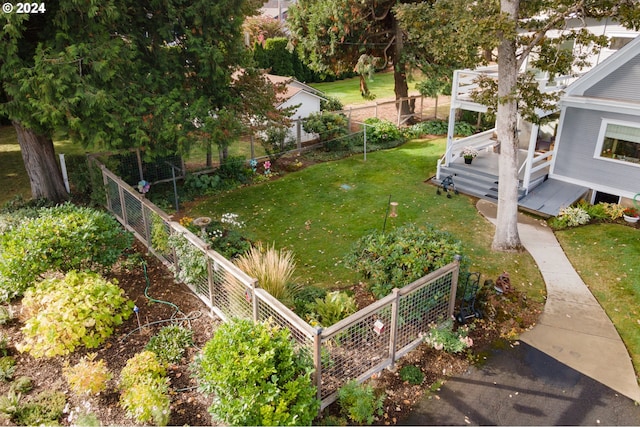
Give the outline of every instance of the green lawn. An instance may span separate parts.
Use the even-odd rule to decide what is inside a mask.
[[[620,224],[598,224],[558,231],[556,235],[566,254],[580,275],[612,321],[622,338],[631,356],[636,372],[640,374],[640,268],[638,261],[640,254],[640,230]]]
[[[30,184],[25,169],[19,146],[16,139],[16,134],[13,126],[0,126],[0,180],[3,189],[0,193],[0,206],[14,197],[20,195],[27,199],[30,198]]]
[[[365,99],[361,96],[360,89],[359,77],[355,77],[334,82],[320,83],[312,83],[311,86],[321,91],[330,96],[338,98],[345,105],[373,102]],[[370,91],[377,99],[395,97],[393,72],[381,72],[375,74],[372,80],[366,80]],[[415,86],[416,80],[408,82],[410,93],[416,93]]]
[[[483,279],[494,278],[503,271],[510,271],[513,283],[529,292],[530,296],[540,300],[544,293],[544,284],[534,262],[528,254],[498,253],[490,251],[493,229],[478,213],[472,199],[461,195],[448,198],[437,195],[435,187],[424,182],[435,173],[436,160],[444,150],[445,140],[414,141],[397,148],[368,154],[365,162],[361,154],[343,160],[318,164],[269,182],[210,197],[198,203],[186,213],[193,217],[205,215],[217,218],[228,212],[237,213],[246,224],[245,231],[251,239],[293,250],[298,264],[297,272],[304,281],[332,288],[349,286],[358,280],[357,276],[343,265],[344,257],[357,239],[373,230],[380,230],[384,227],[389,198],[398,203],[398,218],[388,218],[385,226],[388,230],[406,223],[426,224],[431,223],[440,229],[448,231],[464,242],[465,250],[473,264],[471,269],[483,273]]]

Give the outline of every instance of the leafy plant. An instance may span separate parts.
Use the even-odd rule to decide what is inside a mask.
[[[432,226],[418,227],[413,224],[408,224],[387,233],[374,232],[359,239],[353,247],[346,259],[346,266],[351,268],[362,274],[368,282],[370,289],[378,299],[388,294],[395,287],[399,288],[406,285],[435,270],[453,262],[456,255],[462,254],[462,244],[447,233],[437,230]]]
[[[430,121],[421,122],[411,126],[411,130],[413,134],[417,137],[425,135],[446,135],[448,130],[448,122],[441,120],[432,120]]]
[[[196,195],[211,194],[215,192],[221,185],[221,179],[219,175],[196,174],[188,174],[185,179],[184,184],[184,188],[187,193]]]
[[[71,390],[75,393],[81,395],[97,395],[106,390],[107,382],[113,377],[105,364],[104,360],[95,360],[97,353],[90,353],[84,357],[74,366],[65,365],[63,369],[63,375],[67,381]]]
[[[129,417],[140,423],[148,423],[152,421],[155,425],[163,426],[167,425],[170,413],[169,380],[166,376],[166,370],[153,351],[144,351],[138,353],[128,360],[120,375],[120,382],[119,386],[121,393],[119,402]]]
[[[70,271],[64,278],[52,278],[40,282],[26,292],[22,304],[23,313],[27,319],[22,330],[24,340],[15,347],[20,351],[29,353],[36,358],[70,354],[80,345],[90,348],[96,348],[112,335],[115,327],[123,323],[132,313],[133,302],[127,299],[122,289],[115,284],[106,280],[96,273]]]
[[[25,401],[21,400],[21,394],[11,391],[0,398],[0,411],[8,415],[15,424],[20,425],[57,425],[63,413],[66,402],[66,396],[61,391],[45,391]]]
[[[151,215],[151,239],[152,247],[157,251],[162,254],[167,254],[170,248],[169,243],[169,238],[170,234],[168,229],[164,221],[159,215],[154,212]]]
[[[370,385],[360,384],[355,380],[350,380],[341,387],[338,391],[338,403],[342,413],[355,423],[371,425],[374,421],[376,416],[382,415],[385,396],[384,394],[376,395],[374,388]]]
[[[0,306],[0,325],[3,325],[8,323],[13,320],[14,316],[14,314],[13,310],[11,306],[3,305],[4,306]]]
[[[311,380],[312,363],[307,353],[297,350],[287,329],[283,329],[267,324],[254,324],[249,320],[235,319],[217,329],[213,337],[204,347],[194,365],[194,371],[202,391],[216,396],[209,410],[220,422],[231,425],[310,425],[317,414],[319,403],[316,398],[316,390]]]
[[[473,135],[475,132],[475,127],[472,125],[466,122],[456,122],[454,126],[454,133],[455,135],[465,137]]]
[[[234,262],[240,269],[250,276],[257,279],[260,287],[285,304],[290,304],[292,303],[299,288],[299,286],[292,284],[296,264],[292,252],[285,250],[276,250],[274,246],[264,248],[260,241],[246,253],[238,257]]]
[[[348,134],[348,122],[346,117],[343,114],[323,112],[325,113],[312,113],[303,121],[303,128],[305,132],[318,134],[321,141],[326,141],[338,138]]]
[[[420,368],[414,365],[404,365],[399,371],[400,378],[404,381],[408,382],[409,384],[416,385],[422,384],[424,378],[424,374]]]
[[[432,328],[424,338],[425,343],[437,350],[443,350],[448,353],[460,353],[473,345],[473,340],[468,335],[471,329],[472,328],[468,325],[461,326],[455,330],[453,328],[453,321],[449,319]]]
[[[174,363],[178,363],[181,359],[187,346],[193,345],[193,331],[178,325],[164,326],[156,335],[151,337],[144,349],[154,352],[160,361],[167,364]]]
[[[132,245],[132,235],[124,231],[117,221],[107,213],[88,208],[80,207],[69,204],[65,204],[57,207],[40,209],[38,217],[23,221],[19,226],[0,235],[0,300],[8,300],[20,295],[44,273],[51,270],[64,272],[72,270],[111,266],[116,262],[124,250]]]
[[[194,286],[207,281],[207,261],[206,256],[203,252],[193,245],[183,236],[179,234],[174,234],[170,236],[169,243],[174,249],[177,256],[177,261],[176,265],[172,265],[170,269],[174,274],[178,281]]]
[[[367,143],[373,145],[390,146],[391,142],[395,145],[404,142],[402,133],[396,125],[390,121],[377,118],[369,118],[365,120],[365,125],[367,125]]]
[[[591,219],[589,215],[586,210],[581,207],[577,206],[569,206],[571,207],[566,207],[560,210],[559,214],[550,221],[551,226],[555,228],[560,228],[573,227],[589,223]]]
[[[16,361],[14,357],[10,356],[4,356],[0,358],[0,380],[5,382],[10,381],[13,377],[15,373],[16,367]]]
[[[313,314],[311,316],[318,324],[325,326],[330,326],[356,312],[357,310],[355,299],[344,292],[338,291],[328,292],[324,299],[318,298],[316,300],[312,307]]]
[[[312,313],[314,309],[315,299],[323,299],[327,294],[327,290],[318,286],[310,285],[305,285],[298,291],[294,299],[294,310],[299,316],[304,318],[308,314]]]
[[[33,381],[30,377],[26,376],[20,376],[11,383],[10,390],[15,393],[25,394],[33,389]]]

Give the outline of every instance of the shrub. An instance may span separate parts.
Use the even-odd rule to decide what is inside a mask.
[[[6,382],[10,381],[13,377],[16,369],[16,361],[14,357],[10,356],[4,356],[0,358],[0,381]]]
[[[375,391],[371,385],[360,384],[355,380],[350,380],[341,387],[338,392],[338,403],[342,413],[355,423],[371,425],[374,421],[376,415],[381,416],[385,397],[384,394],[376,396]]]
[[[68,383],[71,390],[75,393],[81,395],[98,395],[107,388],[107,382],[113,377],[105,364],[104,360],[95,361],[96,353],[90,353],[84,357],[74,366],[65,365],[63,369],[63,375]]]
[[[285,250],[276,250],[273,246],[264,248],[260,242],[259,242],[246,253],[238,257],[234,262],[240,269],[250,276],[258,280],[258,284],[260,287],[285,304],[292,304],[299,287],[292,282],[296,264],[292,252]]]
[[[560,210],[559,214],[550,221],[550,224],[555,228],[561,228],[572,227],[582,225],[589,223],[591,219],[588,213],[582,208],[578,206],[572,207],[567,207]]]
[[[179,234],[172,234],[169,239],[169,244],[174,248],[177,258],[177,263],[173,265],[169,268],[174,274],[177,280],[189,285],[196,286],[207,281],[207,260],[206,256],[203,252],[193,245],[183,236]]]
[[[154,212],[152,212],[151,217],[151,239],[152,247],[158,252],[162,254],[166,254],[170,251],[169,240],[170,234],[169,229],[162,218]]]
[[[213,338],[204,347],[194,366],[195,375],[203,392],[215,395],[215,400],[209,410],[218,420],[230,425],[309,425],[317,414],[319,403],[316,398],[316,389],[311,382],[312,362],[306,352],[297,350],[291,339],[289,330],[266,324],[254,324],[247,320],[236,319],[217,328]]]
[[[420,368],[414,365],[404,365],[399,371],[400,378],[404,381],[408,382],[410,384],[414,385],[418,385],[422,383],[424,379],[424,374]]]
[[[311,113],[303,122],[303,128],[305,132],[318,134],[321,141],[326,141],[347,135],[349,133],[348,126],[348,120],[343,114],[331,113],[324,112],[326,113]]]
[[[27,376],[20,376],[11,383],[10,390],[15,393],[23,394],[27,393],[33,389],[33,382],[31,378]]]
[[[441,120],[432,120],[418,123],[411,126],[411,130],[413,134],[417,137],[424,135],[446,135],[448,130],[448,122]]]
[[[460,353],[473,345],[473,341],[468,335],[471,329],[469,325],[465,325],[460,327],[456,330],[453,329],[453,321],[450,318],[438,326],[432,328],[424,338],[425,343],[437,350],[443,350],[448,353]]]
[[[621,218],[623,214],[625,208],[621,205],[616,203],[601,203],[598,205],[601,205],[606,213],[607,213],[608,217],[614,220]]]
[[[18,425],[57,425],[63,413],[66,402],[66,398],[63,392],[57,391],[45,391],[25,401],[21,401],[21,395],[11,391],[0,399],[0,411],[10,416],[11,420]]]
[[[12,321],[14,317],[14,313],[12,307],[10,306],[0,306],[0,325],[3,325],[8,323]]]
[[[195,174],[188,174],[185,179],[184,184],[184,188],[187,193],[192,195],[213,194],[221,185],[221,179],[219,175]]]
[[[114,283],[107,281],[98,274],[71,271],[63,278],[53,278],[42,281],[26,292],[22,303],[23,314],[28,318],[22,330],[24,340],[16,346],[20,352],[28,352],[34,357],[50,357],[72,353],[77,346],[83,345],[88,348],[96,348],[112,335],[115,328],[131,315],[134,303],[127,299],[123,290]]]
[[[347,266],[362,274],[369,284],[369,288],[377,298],[381,298],[388,294],[395,287],[402,287],[454,261],[454,257],[462,253],[462,245],[449,234],[435,229],[434,226],[418,227],[412,223],[387,233],[374,232],[359,239],[351,250],[345,261]]]
[[[338,291],[328,292],[324,299],[317,298],[313,304],[311,317],[323,326],[330,326],[356,312],[357,310],[355,299],[344,292]]]
[[[456,122],[454,128],[454,134],[458,136],[467,137],[473,135],[475,132],[475,127],[472,125],[468,123],[464,122]]]
[[[186,348],[193,344],[193,331],[178,325],[164,326],[156,335],[152,336],[144,349],[154,352],[160,361],[167,364],[176,363],[180,362]]]
[[[51,270],[66,272],[72,270],[111,266],[116,262],[124,250],[132,245],[132,235],[122,229],[117,221],[107,213],[88,208],[79,207],[69,204],[41,209],[37,218],[27,219],[18,227],[0,235],[0,300],[7,300],[20,295],[42,274]]]
[[[140,423],[148,423],[153,421],[154,425],[166,426],[168,422],[170,414],[169,380],[166,376],[166,370],[155,354],[149,350],[138,353],[128,360],[120,375],[120,386],[121,393],[119,402],[129,417]]]
[[[393,143],[400,143],[404,142],[402,133],[396,125],[389,121],[376,118],[369,118],[364,121],[367,126],[367,144],[374,145],[380,145],[385,147],[389,146]]]
[[[294,310],[299,316],[304,318],[314,310],[315,299],[323,299],[327,294],[327,289],[312,285],[308,285],[300,288],[294,299]]]

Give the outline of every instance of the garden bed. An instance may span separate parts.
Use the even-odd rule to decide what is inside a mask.
[[[211,318],[205,305],[185,286],[174,282],[173,276],[164,265],[153,258],[143,255],[143,248],[136,244],[136,250],[130,251],[127,257],[116,266],[108,277],[117,279],[120,285],[139,308],[139,317],[143,328],[138,330],[138,319],[133,315],[118,329],[113,337],[96,351],[98,359],[104,359],[114,378],[110,381],[108,390],[97,397],[81,400],[74,396],[62,376],[64,362],[74,364],[90,351],[82,349],[67,357],[35,359],[29,355],[15,352],[14,344],[21,339],[20,320],[15,320],[2,328],[3,333],[8,336],[10,352],[17,360],[17,368],[14,377],[27,376],[32,378],[35,387],[24,399],[46,390],[62,390],[67,396],[69,409],[86,408],[95,415],[103,425],[133,425],[118,404],[117,379],[120,371],[128,359],[144,348],[150,337],[173,318],[187,317],[194,332],[195,347],[189,348],[183,360],[169,369],[172,391],[170,425],[210,425],[211,418],[207,411],[211,399],[197,391],[195,381],[191,378],[189,365],[196,353],[211,337],[218,321]],[[512,294],[503,297],[488,292],[486,311],[495,321],[487,319],[476,321],[476,327],[470,335],[474,341],[473,349],[463,354],[453,355],[422,345],[399,362],[397,368],[410,364],[418,366],[426,377],[421,385],[411,385],[401,380],[397,371],[384,371],[372,383],[387,395],[384,405],[385,414],[379,419],[378,424],[395,424],[411,411],[411,407],[428,389],[438,386],[443,378],[464,372],[472,362],[482,361],[489,348],[501,337],[515,338],[516,334],[534,324],[542,307],[527,301],[517,290]],[[356,298],[361,305],[373,301],[362,285],[354,286]],[[12,383],[0,383],[0,395],[6,395]],[[337,404],[325,409],[325,416],[338,413]],[[139,261],[142,257],[146,260],[148,281]],[[180,314],[172,306],[154,300],[162,300],[178,305]],[[62,424],[69,425],[69,413],[65,413]],[[10,421],[5,417],[1,424],[10,425]],[[19,313],[20,304],[14,304],[13,308]]]

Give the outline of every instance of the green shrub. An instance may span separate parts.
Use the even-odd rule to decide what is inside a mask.
[[[326,289],[312,285],[306,285],[301,287],[295,297],[294,302],[294,310],[300,317],[305,318],[308,314],[312,313],[316,299],[324,299],[328,291]]]
[[[80,345],[90,348],[96,348],[112,335],[115,328],[131,315],[134,303],[127,299],[123,290],[114,283],[107,281],[98,274],[71,271],[63,278],[53,278],[42,281],[26,292],[22,304],[23,313],[27,320],[22,330],[23,341],[15,346],[20,351],[29,353],[34,357],[50,357],[72,353]]]
[[[383,406],[385,395],[376,395],[375,391],[371,385],[360,384],[355,380],[351,380],[343,385],[338,392],[338,402],[341,412],[350,420],[356,423],[370,425],[374,422],[376,414],[379,417],[383,412]]]
[[[392,143],[396,144],[404,142],[402,133],[398,127],[393,123],[389,121],[376,118],[369,118],[364,121],[367,126],[367,144],[372,146],[379,145],[386,147],[390,146]]]
[[[151,215],[151,242],[152,246],[155,250],[161,254],[166,254],[170,251],[169,240],[170,234],[169,229],[162,218],[157,214],[154,211]]]
[[[356,312],[357,310],[355,299],[344,292],[338,291],[328,292],[324,299],[317,298],[313,304],[311,317],[319,324],[326,327],[330,326]]]
[[[186,348],[193,345],[193,331],[178,325],[164,326],[156,335],[151,337],[144,349],[154,352],[160,361],[167,364],[176,363],[180,362]]]
[[[194,195],[212,194],[221,187],[221,179],[219,175],[196,174],[188,174],[185,179],[184,184],[184,188],[187,193]]]
[[[0,399],[0,412],[7,414],[12,419],[10,420],[18,425],[58,425],[66,404],[66,398],[63,392],[57,391],[45,391],[31,398],[22,401],[20,394],[11,391]]]
[[[238,220],[238,215],[233,213],[226,213],[221,216],[220,221],[212,221],[205,229],[208,242],[211,248],[219,253],[228,259],[232,259],[247,252],[251,247],[251,242],[244,236],[240,230],[244,227],[244,222]]]
[[[170,246],[174,248],[177,258],[177,263],[171,266],[170,269],[174,274],[177,280],[189,285],[196,286],[207,281],[208,270],[207,269],[207,260],[206,256],[203,252],[193,245],[183,236],[179,234],[172,234],[169,239]]]
[[[121,393],[119,402],[129,417],[140,423],[148,423],[152,421],[154,425],[164,426],[168,424],[170,413],[169,380],[166,376],[166,370],[155,354],[149,350],[138,353],[128,360],[121,372],[119,386]]]
[[[27,393],[33,389],[33,382],[31,378],[27,376],[20,376],[11,383],[10,390],[15,393],[23,394]]]
[[[411,126],[411,131],[415,137],[419,137],[425,135],[446,135],[448,130],[448,122],[441,120],[432,120],[418,123]]]
[[[240,269],[250,276],[258,280],[258,286],[271,294],[271,295],[287,305],[291,305],[295,298],[295,296],[300,287],[293,283],[295,268],[296,264],[292,252],[285,250],[276,250],[273,246],[264,248],[260,242],[259,242],[246,253],[235,259],[234,262]]]
[[[454,128],[454,133],[456,136],[467,137],[473,135],[475,132],[475,127],[472,125],[466,122],[456,122]]]
[[[591,219],[589,215],[586,210],[581,207],[577,206],[572,206],[561,209],[558,215],[550,220],[550,225],[555,228],[560,228],[573,227],[589,223]]]
[[[348,120],[343,114],[323,112],[325,113],[311,113],[303,122],[303,128],[305,132],[318,134],[321,141],[326,141],[338,138],[346,135],[349,133],[348,126]]]
[[[63,375],[68,383],[71,390],[78,395],[98,395],[107,388],[107,382],[113,377],[105,364],[104,360],[95,361],[96,353],[90,353],[81,359],[78,363],[73,366],[64,366],[63,371]]]
[[[424,378],[424,374],[420,368],[414,365],[404,365],[399,371],[400,378],[404,381],[408,382],[410,384],[415,385],[419,385],[423,382]]]
[[[462,245],[448,233],[436,230],[433,226],[419,227],[413,224],[409,224],[387,233],[374,232],[359,239],[351,250],[345,261],[347,266],[362,274],[367,281],[370,289],[377,298],[381,298],[387,295],[395,287],[400,288],[454,261],[455,256],[462,254]]]
[[[453,330],[453,321],[449,319],[432,328],[424,338],[425,343],[437,350],[443,350],[448,353],[460,353],[473,345],[473,340],[468,335],[471,329],[469,325],[460,326],[457,330]]]
[[[0,381],[7,382],[14,378],[13,377],[15,373],[16,367],[16,361],[14,357],[10,356],[4,356],[0,358]]]
[[[0,300],[7,300],[20,295],[44,273],[51,270],[62,271],[109,267],[116,262],[124,250],[132,245],[132,235],[124,231],[117,221],[107,213],[88,208],[66,204],[57,207],[40,209],[38,218],[24,220],[20,226],[0,235]]]
[[[316,389],[311,382],[312,363],[307,353],[296,349],[288,330],[265,324],[254,325],[251,321],[236,319],[217,328],[213,338],[204,347],[194,366],[195,375],[203,392],[215,395],[215,400],[209,410],[219,421],[231,425],[310,425],[317,414],[319,403],[316,398]]]

